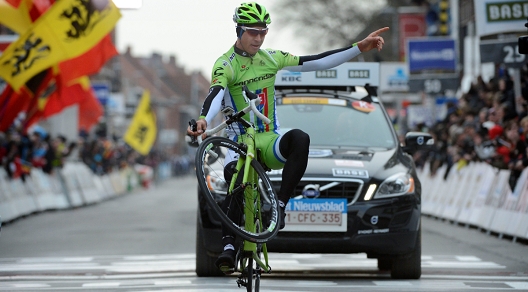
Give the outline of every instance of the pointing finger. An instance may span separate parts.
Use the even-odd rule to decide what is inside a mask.
[[[380,29],[379,29],[372,33],[372,35],[376,36],[380,34],[389,30],[389,27],[384,27]]]

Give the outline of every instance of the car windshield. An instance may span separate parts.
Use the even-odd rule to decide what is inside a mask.
[[[301,129],[310,135],[311,146],[350,147],[386,148],[390,149],[396,147],[396,142],[391,130],[392,125],[388,123],[379,104],[360,101],[348,101],[331,98],[297,97],[285,97],[277,104],[277,112],[282,133],[294,128]]]

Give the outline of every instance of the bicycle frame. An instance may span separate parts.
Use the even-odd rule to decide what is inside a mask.
[[[260,225],[262,220],[260,211],[261,205],[260,195],[255,190],[258,183],[258,178],[250,165],[252,160],[256,158],[255,131],[253,126],[246,128],[246,132],[243,142],[247,145],[246,157],[238,160],[236,167],[237,172],[234,174],[230,184],[229,191],[232,191],[235,187],[235,183],[242,167],[244,167],[242,186],[244,189],[244,198],[245,202],[244,207],[244,214],[245,218],[253,218],[256,214],[259,216],[258,221]],[[257,243],[244,240],[243,243],[244,258],[241,262],[240,271],[243,271],[247,263],[247,257],[251,256],[260,267],[268,274],[271,270],[268,261],[267,247],[265,243],[262,243],[262,252],[265,260],[263,261],[258,257],[257,250]],[[255,231],[257,227],[254,220],[245,220],[245,229],[251,232]],[[261,224],[258,228],[262,228]]]

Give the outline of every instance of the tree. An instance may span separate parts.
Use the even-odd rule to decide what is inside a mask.
[[[387,0],[352,1],[348,0],[290,0],[288,1],[277,1],[273,10],[282,12],[273,16],[273,21],[282,26],[292,26],[298,36],[302,36],[309,48],[318,51],[350,45],[357,40],[357,36],[368,24],[373,16],[387,4]]]

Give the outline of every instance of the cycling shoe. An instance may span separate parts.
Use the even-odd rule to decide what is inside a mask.
[[[224,274],[231,274],[234,272],[235,266],[235,259],[236,253],[235,251],[231,249],[227,249],[222,252],[216,261],[215,264]]]

